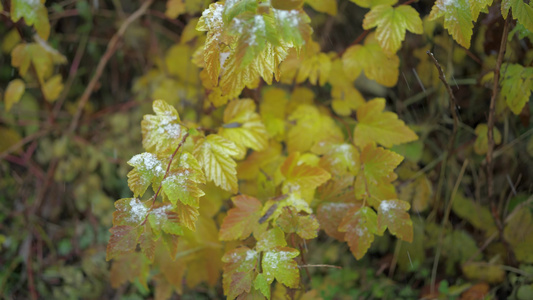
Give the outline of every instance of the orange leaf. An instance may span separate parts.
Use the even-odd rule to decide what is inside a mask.
[[[240,195],[232,198],[235,207],[229,210],[227,216],[225,217],[220,230],[220,240],[234,240],[245,239],[252,233],[254,226],[258,225],[258,222],[261,216],[262,205],[260,201],[255,198],[244,195]]]
[[[383,232],[387,226],[389,231],[401,239],[408,242],[412,242],[413,238],[413,225],[409,215],[406,211],[408,211],[410,207],[409,203],[399,200],[383,200],[380,204],[378,210],[377,224],[379,232]]]

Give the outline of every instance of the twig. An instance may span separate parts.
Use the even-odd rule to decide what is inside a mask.
[[[487,127],[488,125],[487,139],[488,137],[488,147],[486,156],[487,166],[487,175],[488,195],[488,199],[491,200],[493,195],[493,160],[492,158],[495,144],[493,132],[495,120],[494,121],[496,99],[498,94],[500,71],[506,49],[508,33],[509,33],[509,21],[511,17],[510,10],[506,19],[502,36],[501,41],[500,48],[497,61],[494,72],[494,78],[492,94],[489,109],[488,122]]]
[[[119,41],[129,26],[133,22],[144,14],[152,3],[154,0],[147,0],[142,4],[140,8],[127,18],[109,42],[106,51],[97,66],[94,74],[81,97],[78,103],[78,106],[69,128],[70,133],[74,132],[76,129],[83,110],[87,103],[95,87],[101,76],[106,65],[116,50]]]
[[[442,245],[442,241],[445,227],[448,219],[451,212],[452,205],[465,171],[468,164],[468,158],[463,163],[463,165],[454,186],[446,211],[445,215],[442,221],[441,229],[439,234],[438,245],[436,252],[432,270],[430,288],[432,294],[434,294],[434,290],[435,286],[438,264],[441,252]]]
[[[437,60],[429,50],[426,52],[431,59],[432,59],[439,73],[439,78],[445,86],[450,97],[450,110],[454,121],[453,128],[452,136],[450,139],[448,146],[448,151],[451,152],[453,148],[454,143],[458,128],[459,120],[456,111],[456,100],[452,90],[450,86],[447,81],[441,66],[440,65]]]
[[[17,150],[26,144],[43,136],[49,133],[49,130],[44,129],[40,131],[25,137],[21,140],[4,151],[4,152],[0,153],[0,160],[1,160],[7,157],[8,155]]]

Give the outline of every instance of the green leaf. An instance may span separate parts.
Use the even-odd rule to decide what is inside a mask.
[[[240,195],[232,198],[235,207],[229,210],[227,215],[224,219],[220,229],[220,239],[225,241],[232,240],[239,240],[246,239],[252,232],[261,217],[262,205],[260,201],[252,197],[244,195]]]
[[[377,221],[377,216],[374,210],[368,207],[355,207],[346,213],[346,214],[339,226],[339,232],[346,232],[345,239],[349,246],[352,253],[356,259],[361,259],[366,253],[374,239],[374,234],[378,234]]]
[[[236,145],[232,142],[219,135],[212,134],[203,139],[202,139],[196,143],[193,153],[204,170],[206,178],[225,190],[236,193],[238,189],[236,171],[236,163],[230,156],[237,157],[240,153],[237,149]]]
[[[367,30],[377,26],[377,38],[384,51],[391,53],[395,53],[401,48],[401,43],[405,38],[405,34],[407,30],[413,33],[422,34],[423,32],[422,22],[418,12],[412,7],[407,5],[403,5],[395,8],[389,5],[379,5],[372,7],[370,12],[366,14],[363,23],[363,28]]]
[[[518,22],[531,32],[533,32],[533,3],[526,4],[523,0],[502,0],[501,8],[503,17],[506,18],[510,7],[512,9],[512,13],[513,19],[518,20]]]
[[[137,245],[139,237],[140,236],[142,227],[120,226],[115,226],[110,229],[111,235],[110,239],[107,246],[106,257],[106,262],[122,254],[132,252],[134,251]]]
[[[25,89],[25,82],[20,79],[15,79],[11,81],[10,81],[6,89],[4,97],[5,106],[5,110],[9,112],[14,103],[18,103],[24,93]]]
[[[408,242],[412,242],[413,238],[413,225],[409,215],[406,211],[408,211],[410,207],[409,203],[401,200],[383,200],[380,204],[378,210],[377,225],[378,231],[383,232],[388,227],[389,231],[401,239]]]
[[[473,21],[476,21],[478,18],[480,13],[483,12],[488,13],[488,9],[487,8],[492,5],[493,1],[494,0],[470,0],[469,4],[470,4]]]
[[[258,239],[256,246],[257,251],[267,251],[272,249],[276,247],[283,247],[287,245],[284,232],[278,227],[275,227],[263,233]]]
[[[133,192],[135,197],[143,196],[146,190],[151,183],[158,185],[165,175],[165,167],[155,154],[144,152],[145,153],[134,155],[127,163],[135,168],[128,173],[128,186]]]
[[[444,17],[444,27],[450,33],[457,43],[466,48],[470,48],[471,38],[473,31],[473,21],[471,9],[468,0],[457,0],[453,1],[443,0],[437,0],[434,5],[429,16],[429,20],[435,20],[441,17]]]
[[[267,282],[271,283],[275,279],[290,288],[296,288],[300,281],[300,276],[297,264],[294,258],[299,255],[299,251],[289,247],[276,247],[264,253],[262,260],[262,270]]]
[[[143,203],[137,198],[123,198],[116,201],[114,205],[115,205],[116,210],[113,214],[113,225],[116,226],[121,225],[133,227],[140,225],[144,220],[148,213],[150,204],[150,200]]]
[[[366,8],[370,8],[379,5],[393,5],[397,3],[399,1],[397,0],[349,0],[357,5]]]
[[[303,47],[305,43],[310,40],[310,36],[312,32],[312,28],[307,24],[310,23],[310,19],[304,11],[300,10],[283,10],[273,9],[273,13],[276,26],[276,30],[275,34],[279,36],[286,44],[291,45],[297,48]],[[336,3],[334,3],[335,11],[336,14]],[[309,4],[309,1],[305,1]],[[330,0],[325,2],[331,2]]]
[[[519,64],[510,64],[506,63],[502,65],[500,73],[501,75],[501,93],[513,113],[517,115],[520,114],[523,108],[528,101],[533,91],[533,67],[525,67]]]
[[[477,154],[482,155],[486,154],[488,149],[488,129],[487,124],[478,124],[476,127],[475,132],[477,137],[476,138],[474,145],[474,150]],[[495,145],[499,145],[501,142],[501,134],[498,128],[494,127],[493,130],[493,136]]]
[[[153,109],[156,115],[145,115],[141,123],[143,140],[142,139],[143,147],[149,152],[156,153],[159,155],[170,154],[178,147],[187,131],[184,127],[180,125],[180,118],[175,108],[162,100],[156,100],[153,104]]]
[[[243,293],[249,293],[251,289],[259,256],[258,252],[247,247],[241,247],[227,252],[222,258],[222,260],[225,264],[223,268],[223,282],[224,294],[230,299],[234,299]]]
[[[267,299],[270,299],[271,293],[270,288],[270,284],[267,280],[265,274],[261,273],[256,276],[256,277],[253,283],[253,285],[255,289],[260,291]]]
[[[179,163],[176,167],[174,162],[168,175],[162,182],[162,188],[169,201],[174,205],[179,199],[183,204],[198,208],[199,206],[199,198],[206,194],[200,189],[199,184],[204,184],[206,183],[204,175],[198,162],[193,155],[187,152],[184,152],[179,159]]]
[[[285,209],[280,216],[276,221],[276,224],[286,233],[295,233],[299,235],[302,239],[312,239],[317,237],[318,230],[320,225],[314,216],[310,215],[302,216],[298,215],[294,210],[290,209]]]
[[[11,11],[10,13],[12,22],[18,22],[22,18],[24,18],[25,23],[30,26],[34,26],[38,34],[42,39],[47,40],[49,36],[50,32],[50,24],[48,18],[48,11],[44,5],[44,1],[13,0],[11,3]]]

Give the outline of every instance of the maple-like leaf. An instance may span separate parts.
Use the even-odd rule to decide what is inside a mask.
[[[149,202],[142,202],[137,198],[123,198],[118,200],[114,203],[116,210],[113,214],[113,225],[116,226],[122,225],[125,226],[135,227],[139,225],[143,222],[147,215],[149,210]]]
[[[162,188],[168,199],[172,204],[176,204],[178,200],[187,205],[194,207],[199,207],[199,198],[206,194],[200,189],[199,184],[205,184],[205,177],[198,162],[194,156],[187,152],[184,152],[179,159],[179,164],[176,166],[171,166],[171,170],[166,178],[162,182]]]
[[[47,40],[49,36],[50,32],[50,25],[48,17],[48,12],[43,1],[12,0],[11,3],[11,9],[10,13],[12,21],[16,23],[22,18],[24,18],[25,23],[30,26],[33,25],[38,34],[42,39]]]
[[[211,134],[205,138],[198,141],[195,146],[193,153],[202,167],[207,179],[214,182],[218,186],[228,191],[236,193],[238,189],[236,171],[236,163],[230,156],[238,156],[240,153],[236,145],[232,142],[219,135]]]
[[[335,176],[342,176],[348,173],[353,175],[357,175],[359,171],[360,165],[359,153],[355,146],[351,144],[344,143],[340,144],[329,143],[325,143],[329,148],[320,159],[319,166],[325,169]]]
[[[299,67],[298,75],[296,77],[296,83],[302,83],[308,79],[311,84],[315,85],[318,83],[321,87],[328,81],[331,68],[331,59],[327,54],[319,52],[311,56],[304,59],[301,63]]]
[[[261,217],[262,205],[260,201],[252,197],[244,195],[240,195],[232,198],[235,207],[229,210],[227,215],[224,219],[220,229],[220,240],[238,240],[247,238],[252,232]]]
[[[265,274],[261,273],[259,275],[258,273],[253,283],[254,289],[255,289],[261,292],[261,294],[269,300],[270,300],[271,294],[270,284],[267,280]]]
[[[54,65],[67,63],[66,57],[61,54],[40,38],[37,43],[21,43],[12,49],[11,54],[11,64],[13,67],[17,67],[20,75],[25,76],[30,69],[30,67],[34,68],[38,80],[40,84],[44,85],[46,81],[52,74]]]
[[[533,3],[526,4],[523,0],[502,0],[501,6],[502,12],[503,17],[506,18],[508,14],[509,9],[512,9],[512,17],[516,20],[521,24],[528,30],[533,33]]]
[[[330,236],[340,241],[345,241],[345,232],[340,232],[339,227],[346,214],[356,207],[360,209],[361,205],[356,203],[329,202],[323,202],[317,209],[317,217],[319,221],[321,229],[322,229]]]
[[[289,247],[280,247],[278,246],[268,251],[264,252],[262,260],[262,270],[267,282],[271,283],[275,279],[290,288],[296,288],[300,281],[300,276],[297,264],[294,258],[299,255],[299,251]]]
[[[159,238],[163,232],[168,234],[177,235],[183,235],[183,230],[179,222],[179,216],[176,211],[176,207],[170,204],[164,204],[158,203],[154,204],[151,210],[148,215],[148,220],[151,226],[154,235],[154,239]]]
[[[494,0],[469,0],[473,21],[476,21],[478,18],[480,13],[483,12],[488,12],[488,7],[492,5],[493,1]]]
[[[309,25],[310,19],[308,15],[304,11],[299,9],[285,10],[274,9],[273,12],[274,18],[276,25],[276,34],[282,39],[284,44],[290,45],[298,49],[310,41],[310,36],[313,30]]]
[[[372,142],[376,142],[386,147],[390,147],[396,145],[413,141],[418,139],[417,135],[399,119],[395,113],[391,112],[383,112],[386,101],[384,98],[376,98],[360,106],[357,112],[358,123],[355,128],[353,138],[355,144],[362,147]]]
[[[148,222],[144,224],[144,230],[141,236],[140,237],[139,241],[141,252],[148,258],[150,262],[154,262],[156,244],[154,234],[153,234],[151,226],[149,222]]]
[[[265,222],[271,220],[276,220],[282,213],[286,206],[288,207],[296,212],[304,212],[308,214],[312,214],[312,210],[307,201],[300,196],[302,195],[298,192],[292,192],[287,195],[280,196],[281,200],[276,198],[269,200],[264,204],[263,209],[261,213],[262,219],[261,217],[260,222]]]
[[[372,7],[371,11],[366,14],[363,23],[363,28],[367,30],[377,26],[376,36],[383,50],[390,53],[396,53],[399,49],[407,31],[418,34],[422,34],[423,30],[422,23],[419,14],[415,9],[408,5],[402,5],[395,8],[389,5],[378,5]]]
[[[196,222],[198,218],[199,214],[199,209],[188,205],[186,205],[179,201],[179,202],[176,203],[176,208],[181,225],[182,224],[186,227],[190,229],[191,231],[195,231],[196,229]]]
[[[224,294],[230,299],[234,299],[241,294],[250,292],[258,262],[259,254],[258,252],[247,247],[240,247],[225,253],[221,260],[225,263],[223,270],[223,282]]]
[[[317,232],[320,225],[317,220],[313,215],[298,215],[294,210],[287,208],[283,212],[280,216],[276,221],[276,224],[286,233],[295,233],[303,239],[313,239],[317,237]]]
[[[300,156],[299,152],[294,152],[288,157],[280,168],[281,173],[285,178],[284,185],[284,189],[289,190],[293,189],[298,190],[313,190],[320,185],[324,183],[331,178],[330,174],[322,168],[310,165],[299,161]]]
[[[410,209],[409,203],[401,200],[382,200],[378,208],[377,225],[378,231],[383,232],[388,227],[389,231],[401,239],[408,242],[412,242],[413,238],[413,225],[409,215],[406,211]]]
[[[345,73],[351,80],[355,80],[360,74],[362,70],[368,78],[387,87],[392,87],[396,85],[399,73],[399,59],[397,55],[384,52],[374,35],[370,34],[365,40],[364,45],[356,45],[348,47],[342,57]]]
[[[510,64],[504,63],[501,68],[501,93],[513,113],[517,115],[521,113],[525,105],[529,100],[530,96],[533,91],[533,67],[525,67],[519,64]]]
[[[475,129],[476,137],[474,144],[474,150],[477,154],[482,155],[486,154],[488,149],[488,128],[487,124],[478,124]],[[493,137],[495,145],[501,144],[502,139],[501,134],[497,127],[493,127]]]
[[[183,136],[186,134],[186,129],[179,124],[180,120],[179,116],[175,108],[162,100],[157,100],[153,102],[153,109],[156,115],[145,115],[141,123],[143,140],[142,141],[143,147],[149,152],[161,154],[170,154],[175,150],[182,141]]]
[[[447,29],[457,43],[466,48],[470,48],[471,38],[473,31],[473,23],[472,12],[469,4],[470,0],[456,0],[452,1],[446,0],[437,0],[432,8],[429,18],[429,20],[435,20],[441,17],[444,17],[444,28]]]
[[[394,187],[391,182],[395,180],[398,176],[394,173],[394,169],[402,162],[403,158],[401,155],[386,149],[369,144],[362,151],[360,156],[361,170],[357,176],[354,185],[355,194],[357,198],[367,197],[370,203],[375,203],[376,199],[387,199],[396,198],[396,193]]]
[[[5,91],[4,99],[5,107],[6,111],[8,112],[15,103],[18,103],[24,93],[25,89],[25,84],[23,80],[19,79],[15,79],[11,81],[10,81]]]
[[[204,57],[205,69],[211,84],[215,87],[218,83],[218,79],[221,66],[220,60],[221,52],[221,47],[219,43],[223,41],[224,33],[224,23],[222,19],[222,13],[224,9],[224,5],[220,3],[212,3],[202,14],[202,16],[199,20],[196,29],[200,31],[208,31],[203,53]]]
[[[135,197],[142,196],[150,184],[159,185],[165,174],[165,167],[163,163],[155,154],[146,152],[133,156],[127,163],[135,168],[127,174],[129,187],[133,192]]]
[[[114,258],[109,275],[109,279],[113,288],[118,288],[124,283],[128,281],[132,283],[137,279],[143,286],[147,286],[146,282],[150,269],[149,261],[139,252],[135,252],[131,253],[123,254],[115,259]]]
[[[340,86],[334,85],[331,92],[332,100],[332,107],[336,114],[343,116],[349,116],[352,112],[357,110],[361,105],[365,103],[364,99],[360,92],[356,89],[351,84],[347,86]],[[340,70],[343,72],[343,69]]]
[[[361,259],[367,251],[374,239],[374,234],[380,234],[377,225],[377,216],[374,210],[369,207],[356,207],[346,213],[339,227],[339,232],[346,232],[345,238],[352,252],[356,259]]]
[[[255,112],[256,106],[252,99],[242,99],[230,102],[224,112],[224,124],[219,130],[220,135],[235,143],[240,149],[242,154],[240,158],[244,157],[246,147],[259,151],[263,150],[268,144],[268,137],[266,129],[260,118],[259,114]]]
[[[141,232],[142,234],[141,227],[123,226],[113,226],[109,231],[111,232],[111,236],[107,246],[106,257],[106,262],[122,254],[131,252],[135,251]]]
[[[277,247],[283,247],[287,245],[284,232],[278,227],[273,228],[268,230],[264,232],[258,237],[258,241],[256,245],[256,251],[267,251]]]
[[[366,8],[370,8],[379,5],[393,5],[397,3],[399,1],[397,0],[351,0],[349,1],[353,2],[359,6]]]

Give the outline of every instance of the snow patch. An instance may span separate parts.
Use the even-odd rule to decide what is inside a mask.
[[[130,216],[129,221],[136,223],[140,222],[145,218],[148,211],[148,207],[147,209],[144,204],[137,198],[131,198],[130,202],[129,203],[131,209],[130,210]]]
[[[133,156],[129,162],[132,165],[138,168],[142,171],[148,170],[153,172],[154,176],[160,177],[164,175],[164,170],[161,161],[157,157],[157,156],[151,153],[146,152],[144,153]]]
[[[383,214],[384,213],[388,212],[391,209],[396,209],[397,207],[396,203],[392,201],[388,200],[383,200],[380,204],[380,208]]]

